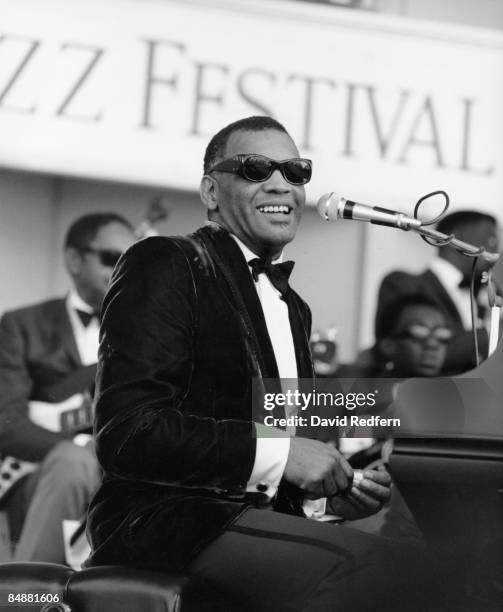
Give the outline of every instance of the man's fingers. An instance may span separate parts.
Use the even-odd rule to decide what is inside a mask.
[[[373,480],[375,482],[384,486],[389,486],[391,483],[391,477],[389,473],[385,470],[365,470],[363,473],[363,477],[369,480]]]
[[[335,477],[333,469],[326,477],[323,482],[323,489],[325,493],[324,497],[330,497],[338,494],[340,490],[340,487]]]
[[[353,470],[349,463],[337,449],[334,442],[330,441],[326,443],[330,448],[335,459],[334,474],[335,480],[341,492],[345,491],[350,487],[353,477]]]
[[[389,487],[381,485],[375,482],[364,477],[358,484],[358,489],[362,492],[378,500],[385,502],[389,500],[391,496],[391,491]]]
[[[349,465],[349,474],[345,464],[344,466],[345,459],[338,454],[335,458],[334,464],[331,470],[331,477],[336,484],[339,492],[343,493],[347,491],[351,485],[352,481],[353,473],[352,469]]]
[[[337,485],[340,493],[344,493],[348,491],[351,485],[351,479],[348,478],[344,471],[343,471],[337,467],[334,473],[334,478]]]
[[[341,455],[340,458],[340,464],[342,468],[348,479],[352,480],[353,478],[354,473],[353,469],[347,460]]]
[[[367,510],[374,512],[380,509],[383,504],[382,501],[373,497],[368,495],[355,486],[351,488],[351,492],[347,499],[352,499],[353,502]]]

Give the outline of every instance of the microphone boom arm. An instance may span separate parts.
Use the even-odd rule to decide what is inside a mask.
[[[421,226],[419,227],[411,227],[407,229],[416,232],[437,242],[428,242],[433,246],[450,246],[468,256],[476,256],[490,263],[494,263],[498,261],[500,254],[487,251],[484,247],[478,247],[474,245],[460,240],[451,235],[450,236],[435,230],[427,226]]]

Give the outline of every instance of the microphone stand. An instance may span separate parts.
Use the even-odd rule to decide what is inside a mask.
[[[492,268],[487,273],[487,281],[488,301],[490,309],[490,327],[489,342],[488,355],[491,355],[495,350],[497,346],[499,337],[499,329],[501,312],[502,300],[496,293],[496,287],[492,275]]]
[[[479,247],[456,238],[454,234],[448,235],[430,228],[442,218],[449,208],[449,196],[444,190],[438,190],[425,195],[417,201],[412,217],[400,212],[379,207],[369,207],[339,196],[333,192],[323,195],[318,202],[318,211],[322,218],[328,221],[340,218],[362,221],[368,221],[374,224],[394,227],[406,231],[412,231],[419,234],[424,241],[431,246],[439,247],[450,246],[465,256],[473,258],[470,293],[472,324],[477,367],[479,365],[478,342],[475,321],[474,276],[477,262],[479,258],[493,265],[499,260],[500,254],[487,251],[484,247]],[[501,298],[497,296],[495,287],[492,283],[491,271],[490,269],[485,278],[488,284],[488,299],[491,309],[490,354],[496,346],[498,341],[499,321],[501,306]],[[444,208],[440,214],[434,218],[427,221],[419,220],[418,213],[423,202],[434,196],[442,196],[445,200]]]
[[[450,236],[435,230],[427,226],[422,225],[419,227],[410,227],[406,228],[406,231],[411,230],[437,242],[433,243],[429,242],[434,246],[449,246],[454,248],[464,254],[471,256],[476,256],[490,263],[496,263],[500,257],[500,253],[493,253],[488,251],[482,247],[478,247],[469,243],[460,240],[451,235]]]

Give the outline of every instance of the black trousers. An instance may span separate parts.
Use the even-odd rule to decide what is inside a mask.
[[[273,611],[345,612],[407,610],[435,610],[427,604],[427,567],[420,548],[394,539],[366,533],[352,528],[335,524],[318,522],[265,510],[248,509],[220,536],[201,552],[189,568],[189,572],[213,583],[248,610],[262,612]]]

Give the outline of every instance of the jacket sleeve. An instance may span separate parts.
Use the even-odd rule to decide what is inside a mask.
[[[105,471],[115,476],[176,486],[244,490],[254,462],[255,440],[252,436],[253,426],[252,422],[228,419],[220,421],[200,415],[189,392],[197,360],[195,345],[198,321],[198,305],[197,285],[186,257],[177,243],[167,238],[149,238],[138,243],[125,253],[114,272],[111,286],[104,303],[97,382],[96,431],[98,457]]]
[[[0,453],[13,456],[19,459],[38,462],[42,460],[55,444],[65,439],[64,435],[47,430],[31,422],[28,415],[28,406],[33,384],[27,362],[27,335],[15,313],[6,313],[0,322]]]

